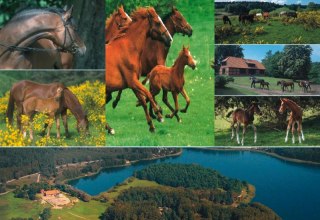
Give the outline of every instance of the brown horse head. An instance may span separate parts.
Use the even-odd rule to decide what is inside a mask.
[[[281,85],[283,81],[277,81],[277,85]]]
[[[84,115],[86,116],[82,119],[78,121],[77,122],[77,131],[80,133],[84,133],[86,135],[90,134],[89,133],[89,121],[87,117],[87,114]]]
[[[74,54],[78,53],[80,55],[84,55],[86,51],[86,47],[84,43],[80,37],[76,32],[77,28],[74,21],[72,17],[73,7],[72,5],[70,9],[63,12],[62,11],[61,17],[63,25],[61,26],[64,30],[56,33],[60,35],[58,39],[63,39],[63,41],[59,42],[53,42],[56,44],[61,47],[61,48]]]
[[[254,112],[259,115],[262,115],[262,113],[258,103],[253,102],[251,105],[250,110],[252,107],[253,111]]]
[[[146,9],[147,11],[147,16],[149,21],[150,27],[150,29],[149,34],[152,39],[163,41],[165,45],[169,47],[170,46],[172,41],[173,41],[172,37],[164,24],[159,16],[156,12],[154,8],[150,7]]]
[[[287,105],[288,99],[284,98],[280,98],[281,104],[279,109],[279,113],[283,114],[286,110],[288,107]]]
[[[132,20],[129,15],[125,12],[123,6],[121,5],[118,9],[118,11],[115,18],[115,21],[118,26],[118,30],[119,29],[122,27],[126,26],[132,22]]]
[[[193,58],[190,52],[189,47],[190,46],[186,47],[184,45],[180,53],[180,57],[182,55],[185,60],[185,63],[194,70],[196,66],[196,62]]]
[[[192,36],[192,33],[193,31],[191,26],[186,20],[183,16],[178,10],[177,8],[173,7],[172,8],[172,12],[168,15],[170,15],[170,19],[173,24],[176,33],[181,33],[184,35]]]

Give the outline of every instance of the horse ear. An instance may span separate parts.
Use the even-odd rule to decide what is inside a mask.
[[[66,4],[63,8],[64,11],[67,11],[68,10],[68,6]]]
[[[172,6],[172,12],[173,14],[176,10],[177,12],[177,8],[174,6]]]
[[[72,15],[73,9],[73,5],[72,5],[69,10],[66,11],[63,16],[63,17],[66,22],[69,18],[70,20],[70,18]]]

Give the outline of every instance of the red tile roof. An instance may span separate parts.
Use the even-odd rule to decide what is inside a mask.
[[[246,69],[256,69],[265,70],[265,68],[263,64],[258,61],[249,59],[240,58],[236,57],[232,57],[230,56],[223,60],[222,62],[226,62],[226,65],[222,65],[221,67],[241,68]],[[255,67],[249,67],[248,63],[249,64],[255,64]]]

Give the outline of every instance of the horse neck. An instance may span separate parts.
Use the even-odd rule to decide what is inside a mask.
[[[137,55],[141,56],[141,54],[144,48],[146,42],[147,36],[147,34],[150,28],[149,26],[149,22],[147,18],[143,19],[141,19],[135,22],[132,22],[130,26],[127,31],[127,34],[124,36],[128,39],[129,39],[131,45],[135,47],[137,52],[139,52],[139,54]]]
[[[40,18],[40,16],[49,16],[49,11],[48,13],[36,15],[28,18],[23,19],[19,19],[16,21],[9,22],[4,28],[0,30],[0,42],[11,46],[26,47],[32,44],[38,40],[42,38],[46,38],[50,40],[55,41],[54,37],[52,36],[51,32],[56,29],[56,26],[52,19]],[[0,47],[0,58],[9,48],[4,47]],[[36,24],[34,24],[34,20],[38,17],[38,19],[43,21],[45,19],[50,22],[39,22]]]
[[[186,63],[182,61],[184,60],[182,60],[184,55],[182,53],[176,60],[172,68],[173,69],[174,69],[175,74],[179,77],[183,77],[184,75],[184,68],[186,64]]]
[[[75,117],[78,122],[83,119],[85,118],[85,112],[84,112],[82,107],[78,99],[77,98],[70,90],[66,89],[64,91],[64,99],[65,107],[71,111],[71,112]]]
[[[167,17],[163,22],[169,32],[172,37],[174,36],[176,32],[176,27],[175,29],[174,22],[172,20],[171,15]]]
[[[287,101],[286,103],[290,110],[291,110],[292,114],[294,114],[296,116],[302,115],[302,111],[298,105],[290,101]]]
[[[107,22],[106,31],[106,38],[111,38],[112,36],[112,34],[113,32],[118,30],[118,29],[117,25],[115,21],[115,17],[113,16],[111,17],[109,22]]]

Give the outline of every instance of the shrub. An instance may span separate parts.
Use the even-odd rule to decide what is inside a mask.
[[[226,85],[231,82],[234,82],[234,78],[229,76],[221,76],[219,75],[215,77],[215,87],[218,88],[225,88]]]

